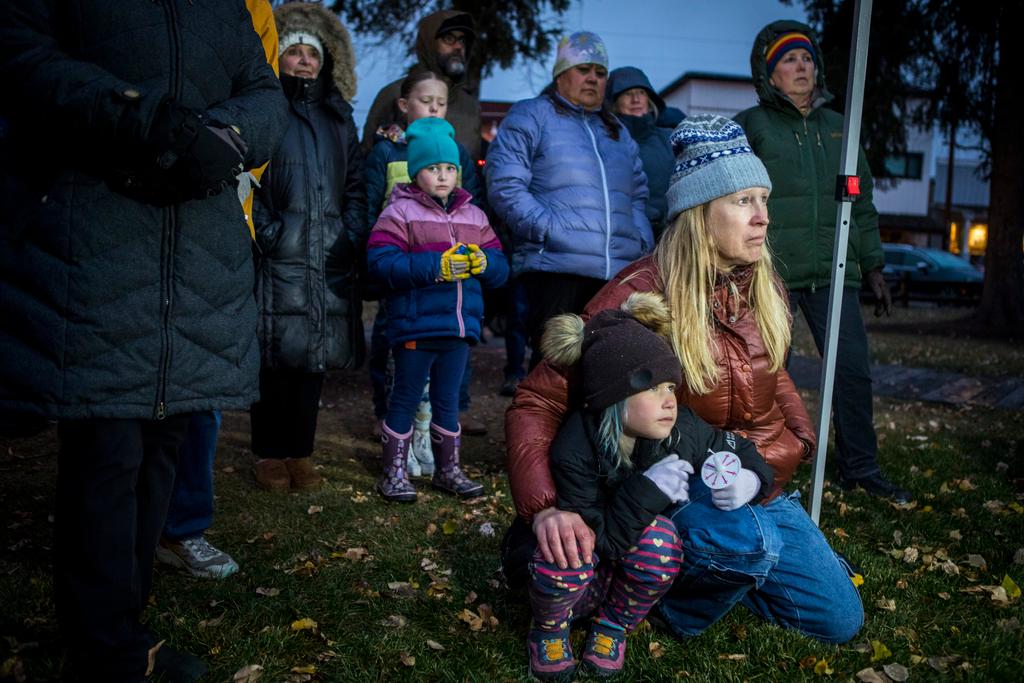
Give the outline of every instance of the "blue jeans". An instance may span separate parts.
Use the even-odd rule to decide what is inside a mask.
[[[394,347],[395,371],[394,385],[385,422],[390,429],[399,434],[405,434],[411,429],[416,410],[422,398],[423,388],[430,379],[429,392],[433,423],[444,429],[454,432],[459,430],[459,391],[469,352],[469,344],[463,341],[445,351],[432,351],[404,348],[401,344]]]
[[[385,303],[382,299],[379,305],[372,329],[368,364],[371,381],[374,414],[376,419],[382,419],[387,415],[389,397],[393,386],[392,368],[388,368],[391,355],[391,350],[387,336],[387,315]],[[459,413],[469,409],[470,403],[469,387],[472,375],[472,369],[469,355],[467,354],[465,370],[459,391]]]
[[[836,554],[800,504],[800,492],[785,493],[766,505],[748,505],[729,513],[716,509],[711,502],[710,492],[698,476],[690,479],[690,501],[669,514],[678,529],[683,547],[683,570],[658,607],[660,616],[680,638],[698,635],[740,602],[769,622],[826,642],[842,643],[853,639],[863,624],[863,605],[845,564]]]
[[[213,465],[221,419],[220,411],[194,412],[189,419],[185,438],[178,451],[178,457],[172,493],[163,531],[163,538],[176,541],[201,536],[211,526],[213,514]]]

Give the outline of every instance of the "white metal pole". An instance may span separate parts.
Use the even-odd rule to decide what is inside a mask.
[[[819,394],[820,402],[817,438],[817,451],[814,464],[810,503],[810,515],[815,524],[819,524],[829,432],[830,428],[836,358],[846,261],[852,198],[848,196],[838,202],[836,230],[832,266],[827,329]],[[841,160],[840,176],[857,176],[857,169],[865,76],[870,27],[872,0],[856,0],[847,87],[843,138],[844,144]]]

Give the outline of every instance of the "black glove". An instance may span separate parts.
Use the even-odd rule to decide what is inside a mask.
[[[220,193],[225,187],[236,184],[236,176],[242,172],[247,146],[236,130],[209,119],[204,112],[179,105],[171,97],[165,97],[159,105],[148,134],[143,143],[110,150],[105,173],[108,184],[116,191],[139,201],[157,206],[167,206],[193,199],[202,199]]]
[[[892,301],[888,286],[884,279],[881,269],[874,269],[866,273],[865,277],[870,288],[876,300],[874,313],[875,317],[881,317],[883,313],[887,316],[891,316],[892,308]]]
[[[152,127],[148,141],[157,154],[156,163],[160,169],[169,173],[168,181],[186,197],[200,199],[215,195],[236,182],[236,176],[242,172],[247,145],[235,129],[211,121],[203,112],[182,106],[169,99],[162,104]]]

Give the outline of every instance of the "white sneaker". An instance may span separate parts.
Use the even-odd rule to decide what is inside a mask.
[[[195,577],[217,579],[223,579],[237,572],[239,567],[230,555],[212,546],[203,535],[195,538],[172,541],[162,538],[156,549],[156,560],[181,569]]]

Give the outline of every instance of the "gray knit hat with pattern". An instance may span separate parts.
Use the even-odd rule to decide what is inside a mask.
[[[673,220],[680,213],[688,209],[750,187],[761,187],[771,190],[772,184],[765,166],[753,152],[742,128],[730,119],[715,115],[702,114],[685,118],[671,134],[670,139],[675,161],[667,194],[669,221]]]

